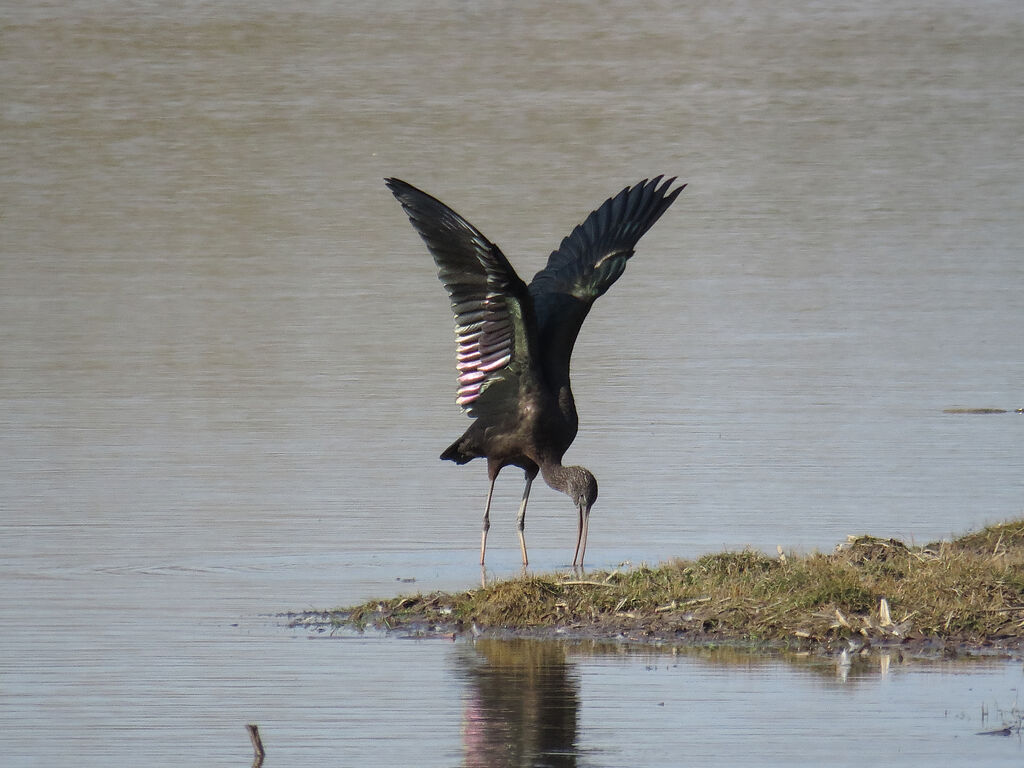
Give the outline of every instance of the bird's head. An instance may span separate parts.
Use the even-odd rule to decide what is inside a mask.
[[[573,566],[582,568],[586,546],[589,516],[592,507],[597,498],[598,492],[597,481],[593,474],[583,467],[573,466],[567,468],[567,481],[565,491],[573,500],[579,511],[579,528],[576,549],[573,560]]]
[[[595,476],[584,467],[572,466],[567,468],[569,474],[566,492],[573,500],[574,504],[589,513],[590,509],[597,499],[598,493],[598,486]]]

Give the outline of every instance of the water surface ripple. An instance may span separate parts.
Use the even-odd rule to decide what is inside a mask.
[[[900,765],[1020,764],[1020,739],[973,736],[1015,715],[1019,664],[899,663],[866,670],[772,658],[590,652],[577,646],[340,638],[315,640],[283,628],[278,612],[331,607],[397,592],[472,587],[486,473],[436,461],[465,423],[455,406],[450,314],[431,261],[380,180],[396,174],[442,197],[501,245],[524,276],[602,199],[650,174],[675,174],[690,184],[586,322],[572,368],[582,430],[567,459],[590,467],[602,483],[586,555],[602,568],[737,547],[825,549],[855,532],[926,542],[1024,513],[1024,335],[1024,202],[1024,78],[1024,21],[1015,2],[872,0],[844,7],[800,2],[691,4],[328,2],[90,0],[0,7],[0,751],[5,765],[248,765],[247,721],[260,723],[271,764],[560,765],[598,766],[722,762],[861,765],[866,751]],[[538,486],[527,528],[534,568],[566,566],[576,534],[571,504]],[[514,518],[522,481],[510,471],[496,489],[488,562],[496,576],[518,572]],[[1006,414],[950,414],[948,408],[1005,408]]]

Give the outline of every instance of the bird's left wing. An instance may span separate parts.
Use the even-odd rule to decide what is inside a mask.
[[[455,321],[458,380],[457,403],[471,416],[506,413],[515,403],[523,377],[530,374],[533,356],[532,306],[528,290],[499,248],[462,217],[439,200],[399,179],[389,178],[384,181],[397,199],[434,258],[440,279],[448,292]]]

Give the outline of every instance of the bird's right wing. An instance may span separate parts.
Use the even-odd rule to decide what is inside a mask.
[[[638,241],[671,205],[686,185],[671,189],[676,178],[670,178],[662,184],[659,176],[624,189],[616,196],[607,200],[570,233],[550,256],[546,265],[531,281],[530,290],[533,296],[563,294],[589,304],[605,292],[621,275]]]
[[[399,179],[389,178],[384,181],[397,199],[434,258],[440,279],[448,292],[455,321],[458,380],[457,402],[470,416],[514,414],[520,388],[525,378],[532,375],[534,335],[532,305],[527,287],[498,248],[466,220],[439,200]]]
[[[545,356],[544,367],[554,382],[567,381],[569,361],[578,332],[594,301],[606,292],[624,271],[637,243],[674,201],[686,185],[671,188],[676,178],[664,180],[659,176],[624,189],[595,210],[562,241],[558,249],[551,254],[545,267],[535,275],[529,286]]]

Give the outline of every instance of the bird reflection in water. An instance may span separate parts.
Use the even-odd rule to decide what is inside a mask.
[[[567,768],[577,765],[576,745],[579,704],[579,684],[574,667],[567,662],[564,647],[556,643],[522,639],[508,640],[480,639],[462,647],[459,654],[460,674],[468,681],[463,722],[464,765],[468,768],[535,767]]]

